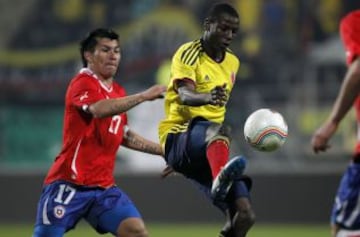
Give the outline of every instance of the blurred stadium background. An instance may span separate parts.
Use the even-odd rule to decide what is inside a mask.
[[[360,6],[358,0],[231,0],[241,16],[241,31],[232,48],[241,60],[241,67],[228,109],[228,121],[233,127],[234,135],[232,154],[242,153],[249,158],[248,173],[254,177],[253,197],[255,210],[260,223],[294,223],[327,225],[332,200],[340,175],[347,163],[355,143],[356,129],[354,114],[350,114],[333,140],[331,152],[314,157],[310,148],[310,138],[314,130],[326,116],[335,97],[345,70],[345,57],[338,33],[338,21],[345,13]],[[199,0],[105,0],[0,0],[0,182],[2,189],[0,197],[0,223],[19,223],[32,224],[43,177],[60,148],[64,92],[68,82],[81,66],[78,49],[78,41],[91,29],[104,26],[113,28],[120,34],[123,58],[117,79],[131,93],[139,91],[154,83],[167,83],[169,58],[180,44],[201,37],[202,23],[207,7],[215,1]],[[190,222],[221,223],[223,217],[215,210],[182,177],[174,177],[164,180],[159,180],[159,174],[164,165],[160,158],[120,149],[116,174],[119,185],[128,191],[139,207],[147,220],[151,222]],[[283,114],[289,124],[289,137],[283,148],[275,153],[262,153],[254,151],[245,144],[242,130],[245,119],[254,109],[269,107],[277,110]],[[157,123],[163,116],[162,101],[142,105],[129,113],[132,127],[151,139],[157,139]]]

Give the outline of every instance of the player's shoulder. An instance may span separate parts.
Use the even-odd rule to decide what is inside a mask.
[[[229,48],[227,48],[226,51],[226,58],[233,63],[238,64],[240,63],[240,61],[237,55]]]
[[[178,57],[181,62],[187,65],[191,65],[190,66],[195,64],[200,55],[203,50],[202,44],[200,39],[197,39],[183,44],[179,47],[175,55],[177,57]]]
[[[79,87],[85,87],[83,86],[90,87],[97,87],[98,83],[97,82],[96,77],[89,69],[89,71],[81,69],[71,80],[69,86],[69,88],[74,88],[74,87],[78,88]]]
[[[359,23],[360,19],[360,10],[354,10],[348,13],[344,16],[342,17],[341,22],[342,24],[347,23],[355,23],[355,22]]]
[[[353,35],[358,36],[353,32],[358,32],[360,27],[359,28],[360,22],[360,10],[355,10],[350,12],[343,17],[341,18],[340,25],[340,32],[342,35],[343,38],[346,35]],[[358,37],[355,38],[358,39]]]
[[[189,41],[184,43],[179,46],[178,51],[183,51],[191,49],[193,49],[193,48],[201,45],[201,41],[200,39],[196,39],[196,40]]]
[[[233,59],[235,60],[239,60],[237,55],[229,48],[227,48],[226,51],[227,56],[228,56]]]
[[[83,81],[94,82],[95,84],[96,80],[96,76],[91,70],[84,68],[82,69],[78,72],[73,79],[73,81]]]

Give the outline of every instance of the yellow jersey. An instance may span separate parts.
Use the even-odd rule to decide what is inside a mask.
[[[179,47],[172,59],[170,75],[170,80],[165,97],[165,118],[159,123],[159,133],[160,143],[164,146],[166,140],[167,134],[186,131],[188,123],[192,118],[200,116],[210,121],[218,123],[223,123],[226,110],[225,106],[215,106],[210,104],[201,106],[189,106],[180,104],[179,98],[173,81],[186,79],[194,81],[196,93],[208,93],[216,86],[221,86],[226,84],[227,99],[233,87],[240,64],[239,59],[230,50],[226,50],[224,58],[221,62],[217,62],[208,56],[203,49],[201,39],[186,43]]]

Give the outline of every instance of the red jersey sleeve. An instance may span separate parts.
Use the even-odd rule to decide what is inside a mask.
[[[91,104],[103,99],[103,95],[102,95],[97,82],[92,78],[86,75],[82,75],[75,79],[71,86],[68,97],[70,103],[76,107],[81,108],[85,108]]]
[[[340,25],[340,33],[346,52],[346,61],[349,66],[360,53],[360,10],[355,10],[347,15],[341,20]]]

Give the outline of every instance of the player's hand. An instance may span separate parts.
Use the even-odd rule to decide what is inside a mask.
[[[217,86],[213,88],[210,92],[211,98],[209,104],[214,105],[220,106],[224,106],[225,105],[227,101],[226,84],[225,84],[221,86]]]
[[[164,94],[166,90],[166,86],[162,85],[154,85],[141,93],[141,94],[147,102],[148,101],[154,100],[160,98],[164,98]]]
[[[324,152],[331,147],[328,142],[337,129],[337,123],[327,122],[317,130],[316,131],[313,136],[311,142],[312,148],[315,153]]]

